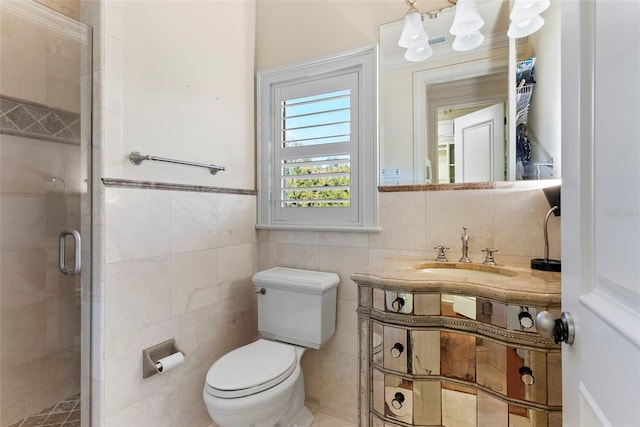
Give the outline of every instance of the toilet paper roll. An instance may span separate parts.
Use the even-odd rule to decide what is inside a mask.
[[[163,373],[174,368],[174,367],[178,366],[184,362],[184,354],[181,352],[177,352],[166,357],[159,359],[156,363],[156,369],[158,373]]]

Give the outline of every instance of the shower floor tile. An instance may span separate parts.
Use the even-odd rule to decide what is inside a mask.
[[[8,427],[80,427],[80,396],[79,394],[55,405],[25,419],[12,424]]]

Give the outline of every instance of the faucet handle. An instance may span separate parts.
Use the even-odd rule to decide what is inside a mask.
[[[438,262],[448,262],[448,258],[447,260],[445,253],[445,250],[449,250],[449,247],[446,247],[442,245],[439,245],[434,247],[438,252],[436,260]]]
[[[483,263],[483,264],[488,265],[494,266],[497,265],[494,258],[493,254],[498,251],[498,249],[488,248],[484,249],[482,249],[482,252],[486,252],[486,257]]]

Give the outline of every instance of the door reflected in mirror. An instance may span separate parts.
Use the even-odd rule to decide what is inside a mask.
[[[505,108],[503,103],[497,103],[492,105],[467,105],[438,108],[437,113],[438,120],[437,124],[438,134],[437,138],[438,160],[437,168],[438,174],[437,179],[433,178],[433,182],[438,184],[472,182],[488,182],[501,181],[505,179],[506,166],[504,152],[505,143],[504,114]]]

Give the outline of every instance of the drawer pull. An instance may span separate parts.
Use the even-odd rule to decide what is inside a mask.
[[[403,405],[403,403],[405,399],[404,395],[400,392],[396,392],[394,396],[394,398],[391,402],[392,406],[397,410],[401,409]]]
[[[522,327],[526,329],[531,329],[534,325],[534,321],[530,313],[526,311],[521,311],[518,315],[519,322]]]
[[[390,353],[393,358],[399,358],[404,350],[404,346],[400,343],[395,343],[391,349],[390,348]]]
[[[529,367],[524,366],[519,369],[520,378],[523,384],[530,386],[534,384],[535,382],[535,378],[532,371]]]
[[[402,297],[398,297],[391,303],[392,308],[398,312],[404,307],[405,303],[405,299]]]

